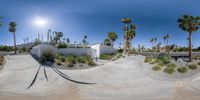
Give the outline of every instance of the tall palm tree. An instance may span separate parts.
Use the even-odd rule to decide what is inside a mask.
[[[69,44],[70,43],[70,39],[68,37],[66,40],[67,44]]]
[[[16,36],[15,35],[17,23],[15,22],[10,22],[9,27],[9,31],[13,33],[14,43],[14,52],[16,55]]]
[[[154,38],[151,38],[150,41],[151,45],[152,43],[152,49],[153,47]]]
[[[126,25],[124,29],[123,30],[125,31],[124,36],[124,48],[123,52],[126,53],[130,53],[132,49],[131,48],[131,40],[135,37],[136,33],[135,31],[136,27],[136,25],[130,23],[132,22],[131,18],[124,18],[120,20]],[[127,25],[131,24],[130,27]]]
[[[180,28],[184,31],[188,32],[189,34],[189,61],[192,62],[192,33],[198,30],[200,25],[200,16],[195,17],[188,15],[184,15],[180,17],[177,21],[179,25],[179,29]]]
[[[110,40],[111,39],[106,38],[104,41],[104,45],[111,46],[112,44]]]
[[[168,35],[170,34],[167,34],[163,36],[164,43],[165,53],[166,51],[167,48],[166,48],[168,45],[168,41],[170,36]]]
[[[87,35],[84,35],[82,42],[83,44],[84,49],[85,48],[87,43],[87,39],[86,41],[87,37]]]
[[[0,28],[2,25],[2,17],[0,15]]]
[[[108,39],[110,39],[112,43],[111,44],[113,47],[114,45],[114,40],[115,42],[118,37],[116,33],[114,32],[109,32],[108,35]]]

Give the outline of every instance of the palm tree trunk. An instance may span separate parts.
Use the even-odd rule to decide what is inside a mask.
[[[13,32],[14,44],[14,54],[16,54],[16,39],[15,32]]]
[[[192,32],[189,32],[189,62],[192,62]]]

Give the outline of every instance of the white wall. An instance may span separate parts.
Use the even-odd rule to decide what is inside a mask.
[[[91,48],[60,48],[58,49],[52,46],[44,44],[39,44],[41,45],[38,45],[32,48],[31,53],[36,56],[39,57],[40,57],[43,52],[48,49],[51,49],[55,55],[55,53],[63,53],[65,55],[72,54],[77,56],[85,54],[89,55],[93,58],[97,58],[95,57],[99,58],[100,54],[108,53],[106,54],[115,53],[116,51],[116,49],[110,46],[108,46],[101,44],[92,45]]]

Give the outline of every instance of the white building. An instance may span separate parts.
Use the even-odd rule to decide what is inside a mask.
[[[43,52],[48,49],[51,49],[54,54],[59,53],[63,53],[65,55],[72,54],[77,56],[85,54],[89,55],[93,58],[99,58],[101,54],[106,54],[104,53],[108,54],[115,53],[117,51],[114,47],[110,46],[107,46],[103,44],[94,44],[90,46],[92,47],[88,48],[56,48],[53,46],[45,44],[41,44],[39,45],[38,45],[32,48],[31,53],[32,54],[38,57],[40,57]]]

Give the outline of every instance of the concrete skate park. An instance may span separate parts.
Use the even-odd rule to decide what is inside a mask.
[[[47,82],[45,78],[42,71],[39,72],[38,77],[35,83],[31,88],[27,89],[28,86],[31,82],[40,64],[30,55],[15,55],[13,56],[6,56],[6,63],[4,67],[0,73],[0,99],[7,100],[64,100],[68,99],[71,100],[135,100],[198,100],[199,98],[198,94],[200,93],[200,77],[198,73],[187,78],[174,79],[170,80],[167,76],[168,79],[163,79],[162,75],[157,76],[155,72],[153,73],[145,63],[143,63],[145,57],[140,55],[122,58],[118,60],[105,63],[105,64],[92,68],[88,69],[74,70],[67,70],[59,69],[64,73],[70,77],[74,79],[80,81],[97,83],[92,85],[74,83],[64,79],[55,73],[51,68],[46,66],[46,70],[48,78]]]

